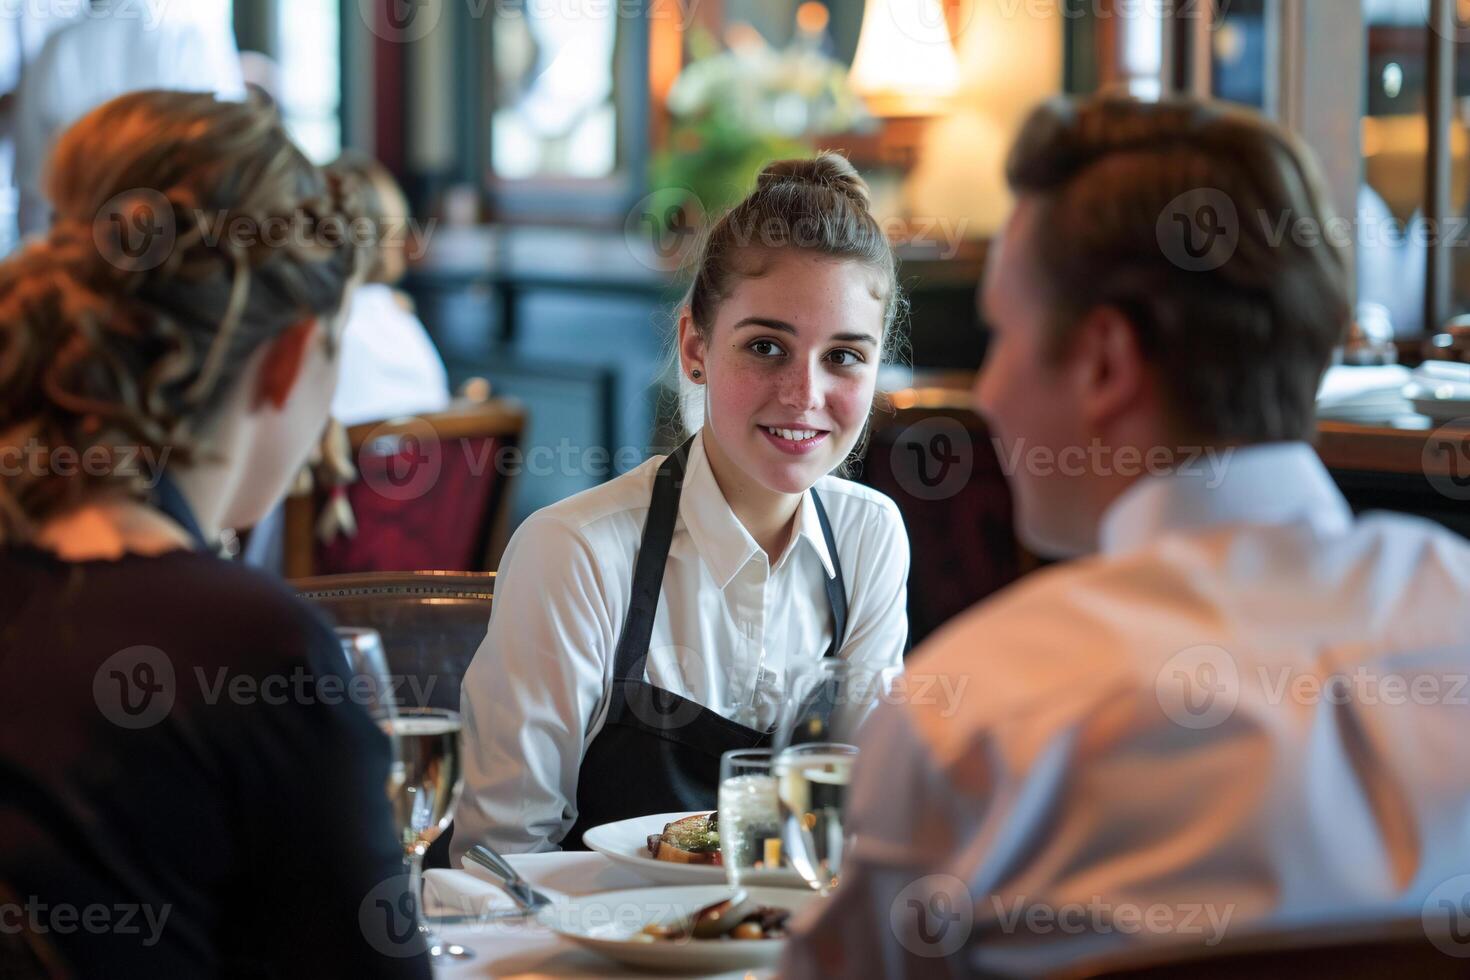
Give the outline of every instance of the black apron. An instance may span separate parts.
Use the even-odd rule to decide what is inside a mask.
[[[721,755],[730,750],[767,746],[771,735],[745,726],[681,696],[656,688],[643,679],[657,604],[675,524],[691,439],[667,458],[658,471],[635,566],[631,601],[616,650],[609,708],[605,723],[586,750],[578,777],[577,820],[562,842],[563,848],[581,849],[583,831],[602,824],[648,814],[715,809]],[[836,656],[846,632],[847,602],[838,553],[826,512],[814,488],[810,491],[835,573],[825,584],[834,625],[833,639],[824,656]],[[829,699],[833,692],[816,692]]]

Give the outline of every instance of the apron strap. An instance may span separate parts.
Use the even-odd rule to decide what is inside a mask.
[[[836,656],[845,640],[848,610],[843,571],[830,522],[819,495],[814,486],[810,491],[829,555],[832,561],[834,575],[824,581],[833,620],[833,640],[826,653],[827,657]]]
[[[640,681],[649,646],[663,577],[675,527],[687,458],[693,442],[693,436],[664,460],[657,473],[633,575],[631,599],[614,657],[613,679]]]
[[[192,541],[195,550],[206,551],[214,550],[206,539],[189,504],[175,482],[166,470],[161,473],[157,482],[150,495],[150,504],[183,528]]]

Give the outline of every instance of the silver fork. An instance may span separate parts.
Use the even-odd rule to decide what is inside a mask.
[[[531,886],[502,856],[483,844],[475,844],[465,853],[469,859],[492,873],[507,893],[525,914],[531,914],[550,904],[552,900]]]

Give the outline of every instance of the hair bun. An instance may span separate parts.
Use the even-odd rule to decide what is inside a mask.
[[[846,157],[838,153],[828,151],[811,158],[791,159],[772,162],[758,175],[757,192],[763,192],[785,183],[807,184],[838,191],[864,210],[868,210],[871,202],[868,185]]]

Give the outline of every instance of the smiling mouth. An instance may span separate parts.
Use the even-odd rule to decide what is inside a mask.
[[[827,434],[825,430],[780,428],[761,425],[760,428],[764,431],[779,438],[796,443],[804,443],[813,441]]]

